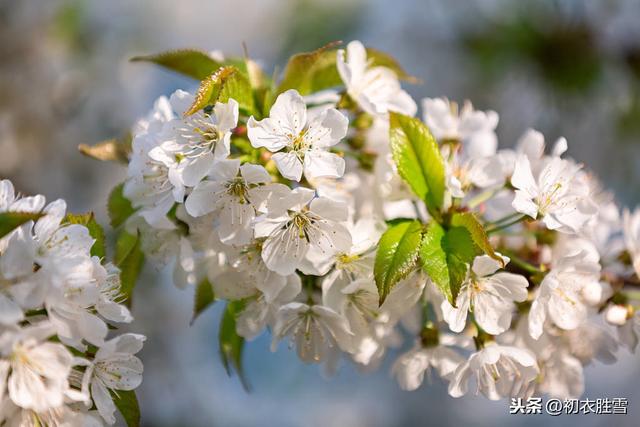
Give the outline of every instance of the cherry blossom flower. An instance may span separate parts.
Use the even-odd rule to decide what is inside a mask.
[[[284,276],[291,274],[302,265],[303,260],[309,251],[317,251],[320,256],[330,257],[350,246],[350,237],[346,228],[338,222],[346,220],[346,206],[322,197],[314,198],[314,191],[299,186],[282,199],[279,210],[272,210],[257,223],[255,230],[256,237],[266,237],[262,249],[262,258],[268,268]]]
[[[196,96],[178,89],[171,97],[169,101],[176,117],[164,124],[157,146],[152,148],[148,154],[150,158],[163,164],[169,169],[169,175],[176,178],[172,183],[179,188],[183,186],[192,187],[199,183],[210,171],[215,162],[226,158],[230,152],[231,130],[237,126],[239,110],[238,102],[232,99],[227,103],[216,102],[211,113],[200,110],[188,116],[184,115],[193,103]]]
[[[536,181],[532,174],[530,162],[526,156],[520,155],[517,160],[511,182],[516,189],[513,209],[535,219],[540,218],[549,229],[572,233],[578,232],[590,218],[598,212],[594,203],[590,200],[588,187],[582,185],[577,176],[580,166],[554,156],[541,171]]]
[[[334,311],[321,305],[309,305],[297,302],[292,302],[281,307],[276,316],[277,319],[273,331],[273,337],[272,352],[277,348],[277,343],[286,336],[290,336],[296,347],[299,358],[306,363],[319,362],[327,359],[331,350],[337,347],[346,352],[353,352],[352,332],[349,327],[347,320]]]
[[[597,261],[590,259],[587,251],[581,250],[577,253],[565,256],[558,260],[542,281],[529,313],[529,330],[532,337],[537,339],[542,333],[544,324],[547,317],[558,327],[568,330],[577,328],[585,319],[587,315],[587,306],[584,300],[583,291],[590,282],[598,283],[600,271],[600,266]]]
[[[215,170],[211,172],[210,178],[198,183],[185,201],[185,206],[188,213],[193,216],[198,217],[215,211],[219,216],[219,222],[217,228],[222,243],[237,245],[249,244],[253,236],[253,223],[256,216],[256,211],[263,209],[262,205],[273,191],[277,191],[277,185],[264,185],[271,182],[271,177],[262,166],[247,163],[241,166],[239,159],[221,161],[217,163]]]
[[[109,390],[132,390],[138,387],[142,381],[143,366],[141,361],[134,355],[140,351],[146,338],[142,335],[127,333],[107,341],[97,351],[93,360],[87,367],[84,374],[83,387],[89,389],[93,400],[100,415],[108,424],[113,425],[116,421],[114,415],[116,408]]]
[[[469,359],[458,367],[452,377],[449,386],[449,394],[454,397],[461,397],[467,393],[469,380],[473,377],[476,383],[476,393],[481,393],[492,401],[507,397],[527,397],[531,393],[533,383],[539,372],[535,357],[530,351],[514,347],[491,344],[471,355]]]
[[[346,53],[343,49],[337,51],[337,63],[338,71],[347,89],[347,93],[365,111],[370,114],[378,115],[393,111],[413,116],[417,109],[415,102],[401,87],[396,74],[391,69],[381,66],[371,66],[367,58],[367,52],[360,41],[352,41],[347,46]]]
[[[258,121],[251,117],[247,123],[248,135],[253,147],[257,148],[264,147],[274,153],[272,157],[282,176],[295,181],[300,181],[303,173],[307,179],[322,177],[339,177],[343,175],[345,166],[344,160],[336,154],[329,152],[328,148],[335,145],[346,136],[348,125],[348,119],[336,109],[330,108],[326,109],[314,116],[309,115],[303,99],[296,90],[289,90],[279,95],[272,107],[268,118]]]
[[[456,301],[456,307],[451,306],[447,300],[443,300],[441,307],[444,317],[452,331],[460,332],[464,329],[468,312],[472,311],[475,319],[479,326],[488,333],[496,335],[505,331],[511,324],[512,317],[515,306],[514,302],[521,302],[526,300],[528,283],[525,277],[511,273],[495,272],[503,266],[497,261],[486,254],[475,258],[473,265],[468,274],[468,278],[462,285]],[[503,257],[505,265],[510,259]]]
[[[450,380],[458,367],[465,362],[465,358],[450,347],[454,345],[467,344],[451,335],[442,335],[438,344],[429,346],[424,346],[418,342],[411,350],[401,355],[393,364],[391,372],[396,378],[401,389],[406,390],[416,390],[423,382],[425,374],[430,375],[432,369],[434,369],[442,379]]]

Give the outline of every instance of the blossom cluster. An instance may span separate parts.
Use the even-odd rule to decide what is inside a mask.
[[[267,79],[255,62],[245,59],[246,76],[225,87],[234,76],[227,65],[202,82],[196,95],[180,90],[158,100],[150,114],[135,125],[124,193],[136,211],[127,221],[127,230],[141,233],[144,253],[158,263],[172,263],[177,286],[209,287],[216,299],[228,300],[236,335],[248,341],[269,330],[275,350],[282,339],[291,342],[303,362],[322,362],[331,373],[344,358],[366,370],[376,369],[387,354],[409,342],[410,349],[398,356],[391,371],[403,389],[417,389],[432,370],[447,383],[453,397],[465,395],[470,385],[490,399],[546,394],[561,398],[579,397],[584,389],[583,366],[595,360],[612,363],[619,345],[635,350],[637,342],[640,259],[640,210],[622,212],[591,172],[566,155],[567,141],[561,137],[548,151],[542,133],[529,129],[510,149],[497,147],[498,114],[440,98],[421,100],[422,120],[415,117],[419,107],[399,83],[408,76],[394,62],[354,40],[343,49],[317,51],[304,55],[304,69],[296,69],[298,57],[292,57],[279,86]],[[246,80],[253,91],[251,100],[232,90]],[[314,65],[331,58],[334,68]],[[218,95],[202,103],[211,92]]]
[[[119,272],[115,266],[91,254],[96,241],[82,222],[83,216],[66,215],[66,203],[60,199],[46,205],[44,196],[18,197],[10,180],[1,180],[0,185],[0,216],[2,220],[2,236],[0,240],[0,424],[15,426],[96,426],[115,423],[116,400],[119,394],[133,390],[141,383],[143,367],[141,362],[134,354],[141,350],[145,336],[129,333],[109,337],[109,329],[120,323],[128,323],[134,319],[122,301]]]

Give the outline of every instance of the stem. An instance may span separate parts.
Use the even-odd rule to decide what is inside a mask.
[[[469,200],[467,204],[468,208],[472,209],[485,202],[492,198],[496,193],[503,189],[501,188],[497,189],[493,189],[487,190],[477,195]]]
[[[491,234],[510,227],[521,222],[526,219],[526,215],[521,215],[521,216],[511,221],[504,224],[497,225],[487,230],[486,231],[487,234]]]
[[[530,263],[524,260],[513,253],[505,250],[501,250],[502,253],[510,258],[510,263],[532,274],[542,274],[543,272],[541,269]]]
[[[640,291],[636,291],[635,290],[631,291],[623,291],[622,293],[628,298],[632,300],[640,300]]]
[[[513,219],[518,217],[523,214],[518,212],[514,212],[514,213],[509,214],[495,221],[489,222],[489,224],[493,225],[497,225]]]

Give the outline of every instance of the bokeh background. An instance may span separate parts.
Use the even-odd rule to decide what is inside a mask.
[[[179,88],[193,89],[197,83],[149,65],[128,62],[128,57],[187,46],[239,55],[245,41],[250,54],[270,69],[296,51],[315,49],[329,41],[359,39],[368,45],[394,54],[411,74],[424,78],[424,84],[407,88],[415,97],[444,96],[459,101],[470,98],[478,108],[496,110],[500,115],[499,136],[502,146],[512,146],[525,129],[532,126],[544,132],[549,142],[562,135],[568,137],[571,156],[589,165],[625,206],[640,204],[640,2],[634,0],[568,1],[338,0],[246,0],[222,1],[171,0],[0,0],[0,177],[9,177],[23,194],[44,193],[50,200],[63,196],[76,213],[92,209],[106,223],[105,203],[109,190],[124,178],[125,168],[84,158],[76,150],[77,145],[125,134],[135,118],[147,112],[155,98]],[[344,366],[335,378],[325,379],[317,367],[302,365],[284,345],[273,355],[266,335],[248,345],[245,355],[246,372],[254,390],[249,394],[222,369],[217,352],[217,330],[220,307],[213,307],[189,328],[193,293],[174,289],[167,272],[146,268],[134,298],[135,330],[149,335],[143,354],[146,377],[139,391],[144,426],[344,426],[579,425],[583,427],[603,425],[640,426],[640,358],[622,350],[615,366],[589,365],[585,398],[628,397],[630,416],[508,416],[508,402],[492,402],[472,396],[460,399],[448,398],[445,386],[437,380],[415,392],[402,392],[389,377],[389,359],[379,373],[361,375],[351,366]]]

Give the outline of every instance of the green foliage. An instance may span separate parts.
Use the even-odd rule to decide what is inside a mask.
[[[116,243],[115,260],[115,264],[121,271],[120,275],[121,285],[121,292],[125,297],[130,306],[132,296],[136,281],[144,263],[144,255],[141,249],[140,234],[133,235],[123,230],[118,237]]]
[[[429,225],[423,239],[420,250],[420,261],[423,268],[446,297],[452,305],[454,305],[462,283],[466,277],[467,271],[476,256],[484,253],[503,263],[502,258],[497,255],[491,246],[483,227],[472,213],[456,213],[452,215],[448,228],[444,228],[433,220]]]
[[[175,72],[200,80],[204,79],[223,65],[212,58],[205,52],[193,49],[184,49],[144,56],[138,56],[131,59],[132,62],[151,62],[164,67]]]
[[[95,241],[91,249],[91,255],[99,257],[100,259],[104,259],[106,255],[105,237],[103,228],[95,219],[93,211],[83,214],[67,214],[62,223],[75,224],[79,224],[87,227],[90,235]]]
[[[380,239],[376,255],[374,266],[374,275],[380,298],[380,304],[382,304],[395,284],[404,278],[412,271],[415,266],[419,251],[422,234],[422,224],[416,220],[401,220],[391,224]]]
[[[433,220],[429,225],[422,241],[420,249],[420,261],[423,268],[450,303],[454,305],[462,283],[465,279],[468,267],[478,253],[478,249],[468,231],[463,227],[454,227],[447,230]]]
[[[228,301],[220,323],[219,338],[219,346],[222,362],[229,376],[235,368],[244,388],[248,390],[249,386],[244,376],[242,365],[242,356],[245,340],[236,333],[236,318],[240,312],[244,309],[245,303],[242,299],[237,301]]]
[[[444,203],[445,184],[445,169],[444,162],[436,142],[429,130],[420,120],[397,113],[390,112],[390,138],[392,154],[399,173],[415,194],[425,202],[429,211],[433,216],[437,216]]]
[[[123,224],[135,211],[130,201],[123,194],[124,183],[121,183],[112,190],[109,196],[107,208],[110,220],[110,225],[115,228]]]
[[[248,79],[237,67],[231,66],[226,66],[220,68],[216,71],[201,81],[200,85],[196,94],[194,102],[185,115],[191,115],[207,106],[215,104],[217,102],[227,102],[231,97],[239,103],[239,107],[247,114],[253,114],[255,107],[252,89]]]
[[[134,391],[127,391],[119,390],[116,392],[111,392],[111,395],[118,410],[122,415],[126,423],[127,427],[139,427],[140,423],[140,409],[136,395]]]
[[[0,238],[1,238],[8,234],[23,224],[29,221],[35,221],[42,217],[45,214],[39,213],[17,212],[2,212],[0,215]]]
[[[338,42],[332,42],[314,51],[296,54],[290,58],[284,70],[283,78],[276,91],[276,95],[290,89],[295,89],[302,95],[306,95],[319,90],[338,85],[342,82],[336,68],[336,50],[330,50],[339,44]]]
[[[452,217],[450,223],[452,227],[463,227],[468,231],[477,247],[483,252],[504,265],[503,259],[495,253],[488,239],[487,234],[475,215],[470,212],[463,212],[461,213],[455,213]]]
[[[391,69],[396,74],[399,79],[412,83],[419,83],[420,79],[410,75],[403,68],[391,55],[373,48],[366,48],[368,61],[373,66],[382,66]]]
[[[191,324],[193,324],[197,317],[206,309],[215,302],[215,295],[211,284],[206,278],[201,282],[199,283],[196,289],[194,299],[194,309]]]
[[[289,60],[285,68],[283,78],[276,91],[276,95],[290,89],[296,89],[301,95],[305,95],[340,85],[343,83],[337,69],[337,52],[334,48],[341,42],[332,42],[314,51],[293,55]],[[397,74],[399,78],[413,82],[418,82],[416,78],[412,77],[388,54],[371,48],[367,48],[368,61],[371,66],[383,66],[389,68]]]

